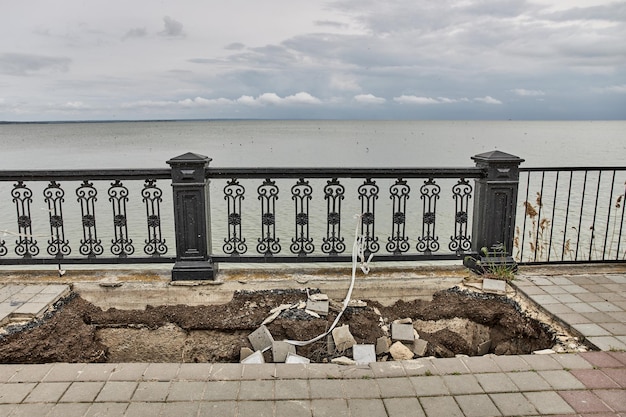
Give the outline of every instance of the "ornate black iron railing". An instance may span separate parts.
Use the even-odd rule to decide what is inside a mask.
[[[593,262],[622,262],[626,260],[626,229],[624,225],[626,196],[626,167],[594,167],[564,168],[520,168],[520,198],[515,237],[513,255],[518,262],[527,264]]]
[[[330,262],[351,260],[351,254],[346,249],[352,246],[354,213],[360,215],[359,229],[362,236],[366,255],[375,254],[377,260],[395,260],[458,259],[462,254],[471,250],[470,219],[471,179],[484,176],[484,170],[477,168],[386,169],[382,168],[259,168],[211,168],[206,168],[206,177],[213,185],[222,180],[223,198],[226,202],[227,212],[221,214],[228,224],[220,250],[215,246],[211,258],[215,262]],[[440,238],[435,227],[441,216],[455,222],[446,251],[440,251]],[[244,223],[246,219],[245,210],[254,210],[255,205],[260,209],[259,226],[256,230],[249,224],[247,236]],[[436,203],[442,196],[442,181],[447,183],[446,196],[450,202],[442,210],[448,209],[447,216],[442,216]],[[408,209],[407,202],[411,197],[412,183],[422,204],[421,208]],[[407,234],[408,223],[421,227],[420,236],[412,237]],[[311,207],[314,197],[325,199],[325,206],[317,205],[320,212],[314,213]],[[281,199],[291,201],[292,207],[284,206],[282,212],[278,212],[278,203]],[[353,200],[352,211],[346,212],[347,199]],[[380,213],[386,204],[389,218],[383,218]],[[385,234],[379,232],[383,225],[391,225]],[[385,180],[391,183],[383,190],[380,182]],[[213,234],[219,221],[213,218]],[[255,241],[257,247],[249,248],[250,241]],[[347,193],[348,184],[352,186],[352,195]],[[248,207],[244,207],[246,197],[250,197]],[[285,187],[289,190],[287,196],[283,197]],[[257,190],[251,197],[249,189]],[[291,233],[287,230],[290,222],[292,226]],[[312,237],[314,229],[318,237]]]
[[[162,232],[162,218],[161,209],[163,193],[159,180],[165,180],[169,183],[171,176],[169,169],[154,170],[92,170],[0,171],[0,185],[10,192],[12,204],[16,213],[13,227],[9,221],[10,205],[2,204],[3,228],[0,233],[0,264],[63,264],[86,263],[135,263],[174,262],[175,256],[169,252],[166,240]],[[135,237],[141,235],[136,229],[133,236],[129,230],[129,201],[138,207],[142,204],[145,209],[144,225],[148,230],[142,242]],[[8,236],[15,237],[12,251],[17,257],[10,255]],[[108,207],[101,204],[100,200],[108,200]],[[141,245],[143,254],[136,255]],[[44,247],[48,256],[43,256]],[[133,193],[128,187],[132,183]],[[109,237],[105,241],[103,235]]]
[[[214,279],[217,263],[266,262],[350,262],[355,229],[360,233],[366,256],[375,255],[375,261],[455,260],[499,243],[521,263],[566,262],[623,262],[626,257],[625,242],[626,167],[590,168],[519,168],[521,158],[496,151],[473,156],[476,166],[468,168],[221,168],[209,167],[210,158],[190,153],[170,159],[168,169],[104,170],[0,171],[0,264],[143,263],[174,263],[173,279]],[[523,185],[519,193],[520,171]]]

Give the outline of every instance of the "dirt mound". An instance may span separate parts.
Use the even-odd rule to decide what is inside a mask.
[[[307,300],[306,292],[299,290],[272,290],[253,292],[238,292],[228,304],[189,307],[185,305],[148,307],[144,310],[102,310],[75,295],[69,298],[49,317],[24,329],[11,329],[7,335],[0,337],[0,363],[101,362],[238,362],[240,347],[249,346],[247,335],[257,329],[275,306]],[[489,352],[499,354],[520,354],[551,347],[555,339],[547,327],[522,313],[518,305],[505,297],[466,292],[455,288],[434,294],[432,301],[399,301],[389,307],[367,300],[367,307],[348,307],[338,325],[347,324],[357,343],[376,344],[376,339],[384,334],[381,324],[389,324],[394,320],[410,317],[421,338],[429,342],[427,355],[447,357],[459,354],[476,355],[486,338],[491,341]],[[327,317],[314,318],[297,310],[286,310],[267,327],[275,339],[308,340],[327,331],[338,313],[331,309]],[[319,363],[339,355],[328,348],[326,339],[311,345],[297,348],[297,353]]]

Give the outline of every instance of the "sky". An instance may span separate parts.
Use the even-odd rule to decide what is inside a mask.
[[[626,119],[626,0],[287,0],[0,0],[0,121],[208,119],[236,118],[273,119],[370,119],[587,120]]]

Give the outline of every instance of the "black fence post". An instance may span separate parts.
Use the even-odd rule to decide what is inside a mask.
[[[519,166],[524,160],[516,156],[499,151],[494,151],[476,155],[472,157],[478,167],[486,170],[486,177],[476,180],[473,214],[472,241],[472,250],[477,253],[481,253],[481,248],[487,247],[489,251],[495,245],[501,245],[506,253],[510,255],[512,251],[515,228],[516,207],[519,181]]]
[[[208,180],[205,176],[205,170],[208,166],[211,159],[205,156],[192,153],[187,153],[166,161],[171,166],[176,244],[176,262],[172,271],[172,280],[215,280],[216,268],[211,261],[211,234],[210,211]]]

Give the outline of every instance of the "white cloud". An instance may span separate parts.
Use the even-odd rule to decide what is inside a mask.
[[[498,105],[503,104],[501,101],[490,96],[486,96],[484,97],[474,98],[474,101],[486,104],[491,104]]]
[[[510,91],[519,96],[535,97],[544,96],[545,96],[545,92],[541,90],[536,90],[518,89],[514,89]]]
[[[428,104],[438,104],[441,102],[436,99],[428,97],[422,97],[411,95],[404,95],[392,98],[394,101],[403,104],[421,104],[419,105]]]
[[[371,94],[359,94],[361,95],[357,95],[353,98],[355,102],[366,104],[384,104],[387,100],[384,98],[375,96]]]
[[[255,98],[248,95],[240,96],[235,102],[249,106],[268,105],[278,106],[290,104],[301,105],[315,105],[323,103],[319,98],[315,97],[307,92],[300,92],[293,95],[281,97],[275,93],[264,93]]]

